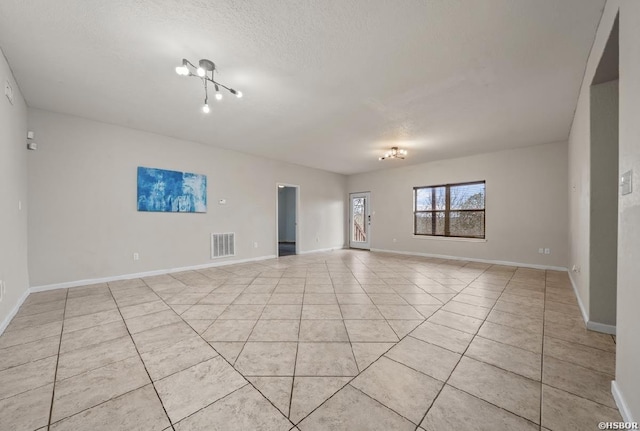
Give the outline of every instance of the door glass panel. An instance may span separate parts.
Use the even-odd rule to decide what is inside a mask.
[[[366,206],[366,199],[363,197],[353,197],[352,200],[352,212],[353,216],[352,221],[353,225],[351,230],[352,232],[352,242],[366,242],[367,240]]]

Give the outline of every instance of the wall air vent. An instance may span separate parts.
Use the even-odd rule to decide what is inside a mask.
[[[226,257],[231,256],[235,256],[235,233],[211,233],[211,259]]]

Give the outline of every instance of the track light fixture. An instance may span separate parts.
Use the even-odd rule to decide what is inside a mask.
[[[379,157],[379,160],[392,159],[404,159],[407,154],[408,154],[406,150],[402,149],[400,149],[397,147],[392,147],[391,150],[386,153],[383,157]]]
[[[224,88],[232,94],[239,98],[242,98],[242,92],[235,90],[215,81],[214,76],[214,72],[217,72],[216,66],[212,61],[205,59],[199,60],[198,67],[195,66],[186,59],[183,59],[181,66],[176,67],[176,73],[181,76],[192,76],[200,78],[203,82],[205,93],[204,105],[203,105],[202,110],[205,114],[210,112],[210,108],[208,104],[208,84],[209,82],[213,84],[216,90],[215,99],[218,100],[222,100],[223,96],[220,91],[220,87]]]

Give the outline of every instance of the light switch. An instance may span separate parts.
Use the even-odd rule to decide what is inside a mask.
[[[623,173],[620,180],[620,189],[621,195],[626,195],[632,193],[632,170]]]

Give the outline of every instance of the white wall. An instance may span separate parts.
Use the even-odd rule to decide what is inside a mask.
[[[348,192],[371,191],[372,225],[371,229],[372,249],[377,249],[510,262],[532,265],[566,267],[567,261],[567,192],[563,186],[567,181],[567,143],[554,143],[513,150],[503,151],[391,169],[350,176],[348,180]],[[486,180],[486,242],[422,237],[413,239],[412,193],[413,187],[472,181]],[[551,248],[551,255],[538,254],[538,248]],[[390,164],[403,162],[390,160]]]
[[[640,421],[640,371],[638,365],[640,354],[640,283],[640,109],[640,24],[640,1],[625,0],[621,3],[620,22],[620,80],[619,167],[621,173],[633,170],[634,193],[619,197],[618,278],[617,311],[617,356],[616,379],[629,408],[629,412],[636,421]]]
[[[26,144],[27,122],[27,107],[2,51],[0,51],[0,135],[0,279],[4,284],[4,294],[0,304],[0,333],[2,333],[21,298],[27,291],[29,284],[27,266],[27,153]],[[4,95],[4,88],[6,80],[12,85],[14,96],[13,106]]]
[[[292,187],[278,188],[278,233],[280,242],[296,242],[296,213],[296,188]]]
[[[634,193],[619,197],[617,292],[617,314],[616,389],[614,393],[625,420],[640,421],[640,372],[638,366],[640,355],[640,277],[640,186],[640,54],[640,2],[633,0],[608,0],[598,30],[587,65],[569,141],[570,195],[570,264],[582,265],[582,273],[572,275],[583,302],[588,308],[589,286],[587,258],[589,251],[589,221],[587,215],[589,211],[589,116],[589,87],[603,52],[618,10],[620,14],[619,114],[619,173],[633,170]]]
[[[344,240],[344,213],[346,180],[344,176],[162,136],[41,110],[29,110],[29,127],[37,133],[39,149],[29,156],[29,268],[32,286],[38,286],[212,263],[210,256],[210,232],[236,232],[236,260],[276,255],[276,214],[277,182],[300,184],[300,251],[342,247]],[[202,214],[136,212],[136,171],[137,165],[206,174],[208,182],[208,213]],[[141,260],[134,262],[131,255],[138,252]],[[227,205],[218,205],[219,199],[226,199]]]

